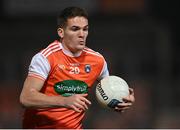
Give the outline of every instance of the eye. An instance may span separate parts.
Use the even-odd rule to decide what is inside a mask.
[[[88,31],[88,27],[86,27],[82,30],[84,31]]]
[[[72,27],[71,28],[72,31],[76,31],[80,29],[79,27],[74,26]]]

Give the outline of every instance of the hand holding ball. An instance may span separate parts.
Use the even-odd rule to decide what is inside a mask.
[[[118,104],[123,102],[123,99],[121,98],[127,97],[129,94],[129,87],[126,81],[123,79],[117,76],[108,76],[104,78],[97,84],[96,89],[96,98],[99,103],[104,107],[109,108],[115,108],[117,105]]]

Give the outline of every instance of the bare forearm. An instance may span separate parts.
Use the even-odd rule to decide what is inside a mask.
[[[40,91],[42,89],[44,82],[36,78],[31,77],[27,77],[24,84],[23,89],[20,96],[20,103],[24,106],[30,108],[41,108],[39,109],[48,108],[53,108],[64,107],[75,110],[75,111],[80,112],[83,110],[89,109],[87,105],[90,105],[91,103],[90,101],[86,99],[87,95],[88,94],[75,94],[71,96],[67,97],[64,97],[60,95],[56,96],[49,96],[45,94]]]
[[[37,90],[32,90],[31,93],[30,93],[26,95],[25,94],[23,95],[24,94],[21,95],[20,100],[21,104],[26,107],[37,108],[52,108],[64,106],[64,97],[60,96],[49,96],[42,93],[35,91]]]

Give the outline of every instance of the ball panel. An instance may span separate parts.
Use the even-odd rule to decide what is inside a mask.
[[[109,99],[107,95],[105,93],[103,88],[102,90],[101,82],[99,82],[96,87],[96,98],[100,105],[105,106],[108,104],[109,100],[107,99]]]
[[[126,81],[123,79],[117,76],[111,75],[113,76],[108,76],[101,80],[96,87],[96,98],[100,105],[107,108],[114,108],[118,103],[123,102],[122,98],[128,96],[129,94],[129,87]]]
[[[111,108],[115,108],[119,103],[123,103],[121,102],[120,101],[116,99],[112,99],[108,104],[107,106]]]

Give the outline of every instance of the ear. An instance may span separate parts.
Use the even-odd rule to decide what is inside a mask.
[[[59,37],[63,38],[64,36],[64,30],[62,28],[58,28],[57,30]]]

